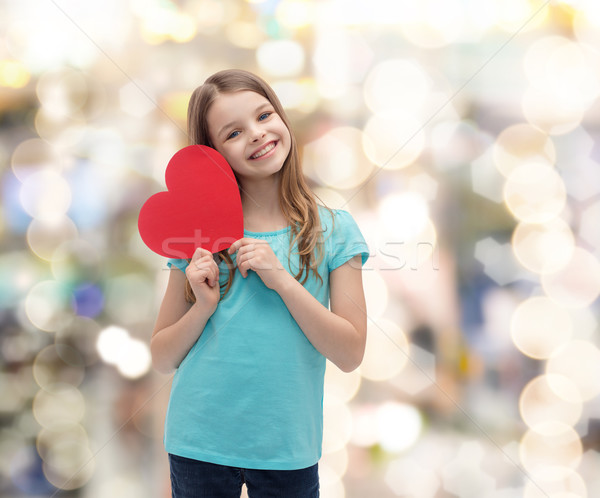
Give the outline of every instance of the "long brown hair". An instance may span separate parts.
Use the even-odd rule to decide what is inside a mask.
[[[291,142],[290,151],[281,169],[279,199],[282,212],[291,228],[292,234],[290,249],[297,243],[299,260],[299,270],[295,277],[300,283],[305,284],[311,270],[322,284],[322,278],[318,272],[318,266],[322,258],[322,233],[318,208],[315,198],[303,175],[296,140],[291,128],[289,120],[276,94],[264,80],[252,73],[237,69],[218,71],[210,77],[192,93],[188,107],[188,134],[191,144],[199,144],[213,147],[209,134],[207,115],[212,104],[220,94],[248,90],[259,94],[269,101],[290,132]],[[232,283],[235,268],[227,251],[222,251],[217,255],[222,261],[226,261],[229,269],[229,277],[221,297],[225,295]],[[189,282],[186,282],[186,299],[191,302],[196,301]]]

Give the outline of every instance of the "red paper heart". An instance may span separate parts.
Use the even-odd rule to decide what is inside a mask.
[[[138,221],[138,229],[145,244],[153,251],[163,256],[173,258],[191,258],[196,248],[201,247],[214,253],[227,248],[236,240],[243,237],[243,219],[240,193],[233,171],[222,155],[212,148],[201,145],[192,145],[179,150],[169,161],[165,174],[165,179],[168,191],[154,194],[145,202],[140,211]]]

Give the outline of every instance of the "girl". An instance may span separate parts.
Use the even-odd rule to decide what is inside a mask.
[[[164,444],[169,456],[173,497],[239,497],[244,482],[251,498],[310,498],[319,496],[317,463],[321,455],[323,386],[326,358],[348,373],[362,362],[366,337],[366,310],[360,269],[368,257],[368,248],[352,217],[346,212],[318,207],[302,175],[296,142],[281,104],[271,88],[259,77],[241,70],[225,70],[210,76],[192,95],[188,110],[188,127],[191,143],[211,146],[223,155],[233,169],[240,188],[244,221],[244,237],[216,256],[200,247],[190,260],[169,260],[170,276],[150,343],[154,367],[165,374],[176,369],[165,424]]]

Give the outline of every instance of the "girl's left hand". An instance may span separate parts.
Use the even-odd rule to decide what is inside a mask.
[[[246,278],[249,270],[254,270],[268,288],[276,290],[277,286],[285,281],[290,275],[285,269],[274,253],[267,241],[249,238],[241,238],[234,242],[231,246],[228,251],[230,255],[237,252],[236,263],[242,277]]]

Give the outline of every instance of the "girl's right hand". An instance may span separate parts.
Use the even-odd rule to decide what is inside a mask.
[[[201,248],[197,248],[190,263],[187,267],[185,272],[196,298],[196,302],[212,306],[215,310],[220,297],[219,269],[212,255],[208,250]]]

